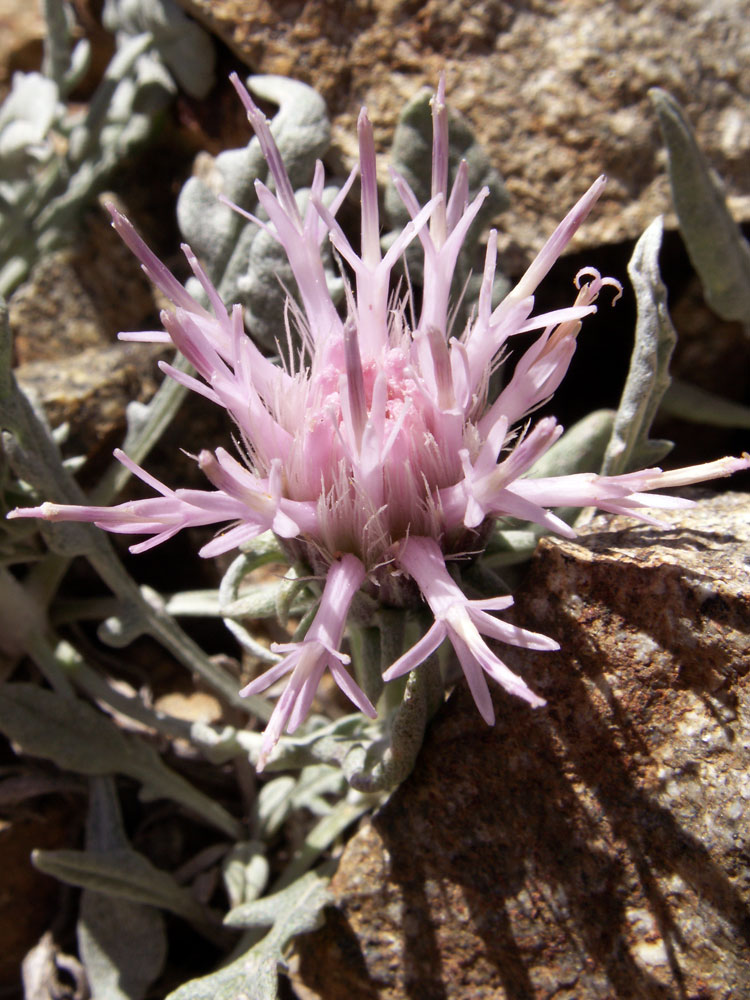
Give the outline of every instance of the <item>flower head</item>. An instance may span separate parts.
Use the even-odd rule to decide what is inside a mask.
[[[654,469],[615,477],[584,475],[537,479],[523,477],[563,432],[552,417],[520,430],[518,425],[555,391],[568,369],[582,320],[593,312],[601,288],[620,284],[588,268],[578,273],[576,301],[553,312],[534,315],[534,291],[599,197],[606,180],[600,176],[566,216],[516,286],[496,308],[491,305],[497,253],[497,232],[489,235],[478,304],[464,331],[451,331],[449,291],[459,251],[487,191],[469,199],[465,164],[449,192],[447,120],[443,80],[432,103],[434,132],[431,199],[422,207],[402,176],[391,178],[411,218],[385,254],[381,250],[373,131],[364,110],[358,120],[361,191],[361,245],[355,250],[335,217],[355,175],[329,207],[323,203],[324,168],[316,166],[309,202],[303,215],[265,119],[235,75],[233,80],[268,163],[275,191],[258,182],[256,195],[269,221],[253,220],[273,234],[285,250],[299,291],[299,303],[292,310],[301,343],[299,358],[284,368],[269,361],[246,334],[240,306],[228,310],[190,249],[183,248],[193,273],[205,291],[210,311],[193,299],[114,208],[112,224],[174,307],[161,315],[165,331],[126,335],[130,339],[169,341],[194,365],[196,376],[162,363],[165,373],[228,411],[238,429],[239,451],[200,452],[197,460],[213,489],[172,491],[118,452],[116,456],[158,495],[106,508],[47,504],[10,515],[92,521],[107,530],[150,536],[133,550],[145,549],[192,525],[226,525],[200,552],[212,557],[270,529],[326,580],[320,607],[304,641],[277,647],[285,659],[244,689],[254,694],[291,672],[265,736],[263,762],[284,728],[294,729],[305,715],[325,667],[362,712],[375,711],[344,668],[349,659],[339,651],[349,606],[361,586],[385,604],[404,604],[421,594],[436,618],[428,633],[384,674],[387,680],[415,667],[446,638],[453,644],[483,718],[495,718],[484,674],[534,706],[543,703],[491,650],[481,635],[533,649],[556,649],[554,641],[503,622],[487,612],[508,608],[511,598],[469,602],[446,570],[445,558],[480,549],[494,517],[519,517],[568,535],[573,531],[547,508],[579,504],[632,514],[644,506],[678,507],[686,501],[645,495],[653,489],[729,474],[750,464],[750,459],[726,459],[677,474]],[[421,311],[414,320],[412,301],[394,290],[391,273],[408,245],[418,239],[425,259]],[[327,237],[351,271],[343,316],[327,291],[320,246]],[[518,333],[540,332],[518,360],[512,377],[496,399],[489,399],[489,374],[509,351]]]

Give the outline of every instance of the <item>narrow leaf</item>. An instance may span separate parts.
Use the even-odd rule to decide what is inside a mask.
[[[627,269],[636,295],[637,311],[635,341],[628,374],[602,467],[602,474],[614,475],[654,465],[671,450],[671,442],[649,440],[649,431],[663,396],[670,382],[669,364],[676,341],[676,336],[667,308],[666,290],[660,276],[658,260],[663,230],[663,220],[659,216],[646,230],[637,243]]]
[[[167,951],[166,932],[162,913],[152,906],[88,889],[83,890],[76,929],[79,951],[93,995],[99,1000],[142,1000],[151,984],[162,971]],[[87,822],[86,846],[89,853],[129,849],[113,780],[109,778],[95,778],[90,781],[91,792]]]
[[[144,856],[128,847],[105,852],[94,852],[70,850],[35,850],[32,855],[33,864],[39,870],[69,884],[170,911],[194,923],[201,925],[210,922],[207,913],[189,893],[178,884],[170,874],[157,868]]]
[[[681,108],[671,95],[658,88],[653,88],[649,94],[656,111],[667,151],[673,202],[690,258],[701,280],[707,302],[716,313],[726,320],[737,320],[750,326],[750,247],[729,212],[722,184],[711,169],[696,141],[694,133]]]
[[[19,744],[26,753],[52,760],[61,768],[89,775],[125,774],[138,780],[157,795],[171,798],[197,813],[235,839],[241,835],[242,827],[228,812],[165,765],[156,751],[137,737],[123,734],[113,722],[87,703],[75,698],[67,698],[29,683],[5,684],[0,702],[0,731]]]
[[[750,407],[725,398],[694,385],[674,379],[664,397],[661,408],[662,412],[684,420],[709,426],[746,429],[750,429]]]

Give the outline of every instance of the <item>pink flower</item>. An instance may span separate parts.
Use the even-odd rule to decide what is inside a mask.
[[[488,610],[504,610],[513,604],[512,596],[473,601],[467,599],[447,571],[444,556],[435,539],[410,536],[399,548],[397,562],[416,582],[435,617],[435,623],[421,640],[395,662],[384,674],[384,680],[389,681],[417,667],[448,637],[453,645],[480,713],[488,724],[494,724],[494,710],[483,670],[510,693],[519,696],[535,707],[545,704],[544,700],[533,693],[521,678],[511,672],[482,640],[480,632],[502,642],[537,650],[554,650],[560,648],[554,640],[509,624],[487,614]]]
[[[593,312],[601,288],[620,284],[586,268],[575,277],[579,292],[573,305],[534,316],[534,291],[599,197],[606,180],[600,177],[566,216],[511,293],[492,309],[498,234],[489,235],[478,307],[464,331],[451,331],[449,289],[461,246],[487,192],[468,198],[466,165],[461,166],[449,193],[447,117],[442,80],[433,103],[432,197],[421,207],[405,180],[393,172],[393,182],[412,219],[384,255],[381,250],[373,131],[364,110],[358,120],[361,190],[360,249],[353,248],[335,216],[354,179],[354,174],[330,207],[323,205],[324,167],[317,163],[309,202],[303,216],[265,119],[235,75],[233,80],[269,165],[276,191],[257,182],[257,196],[270,221],[262,223],[285,249],[299,290],[299,307],[290,308],[303,347],[297,365],[287,370],[266,359],[246,334],[240,306],[227,310],[189,247],[183,250],[210,303],[210,312],[192,298],[114,208],[112,224],[174,307],[162,315],[164,331],[125,335],[130,339],[170,342],[196,367],[195,377],[162,363],[167,374],[227,410],[237,427],[239,453],[200,451],[197,460],[213,489],[170,490],[117,451],[116,456],[155,491],[155,497],[106,508],[44,504],[8,516],[91,521],[109,531],[150,536],[132,549],[145,550],[192,525],[226,525],[200,553],[211,557],[271,529],[326,582],[320,607],[305,640],[279,647],[285,658],[244,690],[255,693],[291,671],[291,679],[274,712],[263,746],[262,764],[286,725],[292,731],[306,714],[325,666],[354,703],[369,715],[374,710],[344,668],[349,658],[338,652],[351,602],[361,586],[386,605],[408,604],[419,590],[436,618],[429,632],[384,674],[387,680],[417,666],[445,637],[453,644],[481,713],[489,723],[494,718],[484,673],[534,706],[543,703],[487,646],[481,635],[533,649],[556,649],[554,641],[509,625],[487,613],[509,607],[510,597],[468,602],[446,571],[445,559],[480,548],[493,517],[517,516],[570,536],[572,530],[547,509],[578,504],[634,514],[643,506],[680,507],[687,501],[645,495],[653,490],[725,475],[750,465],[748,456],[667,473],[654,469],[612,477],[585,475],[533,480],[523,476],[563,431],[551,417],[520,430],[517,425],[554,392],[568,369],[582,319]],[[413,321],[410,298],[393,291],[392,270],[408,245],[419,239],[425,259],[421,314]],[[327,237],[354,274],[344,317],[340,316],[327,290],[320,248]],[[541,331],[518,360],[512,378],[496,399],[488,399],[489,374],[509,352],[516,334]],[[286,340],[285,317],[279,317],[279,338]]]
[[[240,693],[244,695],[258,694],[291,671],[293,675],[277,704],[266,729],[258,764],[258,771],[263,769],[270,753],[285,727],[291,734],[307,715],[324,670],[328,665],[337,684],[361,711],[374,719],[377,713],[371,703],[344,668],[351,658],[339,651],[347,615],[352,601],[365,578],[365,568],[355,556],[348,554],[332,563],[328,572],[320,605],[303,641],[299,643],[272,644],[272,651],[288,653],[282,661],[246,686]]]

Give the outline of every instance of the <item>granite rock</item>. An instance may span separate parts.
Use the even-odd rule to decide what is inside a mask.
[[[412,776],[346,846],[333,886],[338,905],[328,911],[325,927],[299,941],[299,977],[305,997],[399,1000],[418,997],[445,1000],[686,1000],[750,999],[750,524],[747,495],[727,493],[668,517],[672,526],[657,529],[617,517],[592,521],[577,541],[543,541],[516,602],[517,621],[558,638],[562,651],[543,655],[509,650],[506,659],[549,703],[536,711],[496,691],[497,725],[485,727],[462,683],[437,716]]]
[[[635,238],[670,202],[659,133],[646,93],[655,84],[669,90],[684,106],[713,165],[727,182],[738,219],[750,220],[750,178],[745,168],[750,151],[750,23],[741,5],[725,0],[665,0],[657,4],[616,3],[612,0],[536,0],[518,5],[504,0],[426,0],[337,0],[274,3],[265,0],[249,5],[238,0],[181,0],[186,9],[221,37],[253,72],[285,74],[311,84],[325,96],[333,117],[333,150],[346,168],[356,157],[356,116],[362,104],[367,104],[380,150],[387,150],[400,109],[424,84],[434,88],[440,71],[446,72],[450,103],[469,117],[492,162],[506,180],[513,205],[502,217],[500,245],[509,274],[523,263],[596,176],[607,172],[611,182],[595,213],[576,239],[578,248]]]

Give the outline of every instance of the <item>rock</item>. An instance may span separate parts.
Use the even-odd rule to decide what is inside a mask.
[[[418,5],[404,0],[358,0],[346,3],[312,0],[303,4],[243,3],[238,0],[181,0],[186,9],[217,33],[254,72],[288,75],[311,84],[323,94],[333,115],[334,149],[348,168],[356,157],[356,117],[361,105],[367,104],[380,150],[388,150],[398,112],[423,84],[434,88],[441,70],[446,72],[450,103],[468,116],[494,164],[506,180],[513,203],[501,221],[501,248],[510,272],[538,249],[562,216],[599,173],[608,173],[611,182],[597,209],[576,240],[579,248],[638,237],[655,215],[671,208],[660,137],[646,91],[655,84],[669,90],[684,106],[711,161],[728,185],[738,218],[750,220],[750,178],[745,167],[750,153],[750,24],[741,6],[721,0],[666,0],[658,4],[620,4],[610,0],[539,0],[532,4],[512,4],[504,0],[429,0]]]
[[[41,61],[45,31],[45,25],[40,5],[30,4],[24,0],[4,0],[0,14],[0,102],[4,99],[9,89],[13,72],[37,70]]]
[[[15,806],[11,809],[4,802],[4,818],[0,819],[0,849],[3,859],[3,878],[0,890],[0,932],[4,946],[0,958],[0,987],[5,991],[18,986],[21,961],[54,916],[59,903],[60,886],[54,879],[39,872],[32,866],[30,858],[32,850],[39,848],[51,849],[71,846],[80,831],[81,806],[65,798],[46,795],[34,805]]]
[[[70,246],[43,256],[33,268],[28,280],[15,291],[9,302],[9,318],[14,334],[15,361],[19,365],[33,361],[62,359],[94,346],[111,346],[121,330],[135,329],[150,322],[158,326],[158,307],[152,287],[141,271],[138,261],[113,231],[102,209],[87,214],[85,229]]]
[[[153,394],[162,378],[155,361],[164,354],[157,345],[114,344],[107,348],[99,347],[88,348],[66,359],[35,361],[19,366],[15,373],[21,388],[41,401],[51,428],[69,424],[65,450],[69,455],[83,455],[89,458],[110,453],[114,444],[119,444],[125,428],[125,408],[131,400],[147,401]]]
[[[653,528],[620,517],[595,519],[576,541],[543,541],[516,604],[517,621],[559,639],[560,653],[533,654],[503,649],[505,660],[549,701],[537,711],[496,691],[497,725],[485,727],[462,682],[437,718],[411,777],[348,845],[332,884],[337,900],[322,930],[299,940],[299,974],[305,988],[324,998],[480,1000],[750,999],[750,577],[750,525],[747,495],[727,493],[668,517],[673,527]]]
[[[86,230],[73,245],[40,258],[27,281],[16,290],[9,303],[9,319],[14,336],[15,374],[22,388],[37,395],[53,428],[67,422],[70,427],[65,453],[92,456],[110,451],[125,429],[125,406],[132,400],[147,401],[162,379],[155,360],[165,354],[160,346],[116,342],[118,330],[158,327],[158,305],[153,291],[132,254],[113,232],[103,213],[91,212]]]

